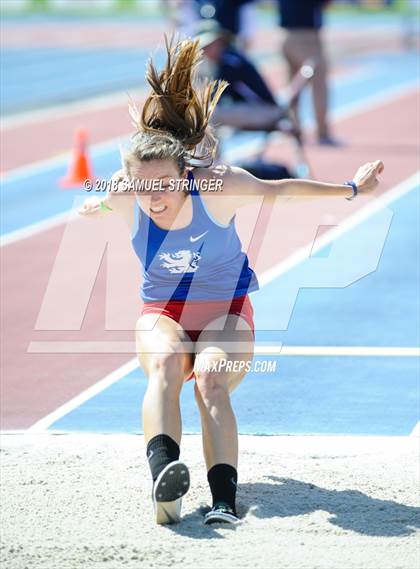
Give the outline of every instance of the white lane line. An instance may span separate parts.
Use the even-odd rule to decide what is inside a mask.
[[[349,231],[357,225],[363,222],[387,205],[401,197],[405,194],[417,188],[420,184],[420,170],[396,186],[372,201],[329,231],[317,240],[315,244],[311,242],[302,247],[279,264],[263,272],[259,278],[260,285],[263,286],[271,282],[301,262],[331,243],[336,239]]]
[[[41,221],[8,233],[0,237],[0,247],[2,247],[27,238],[42,232],[64,224],[79,215],[71,209],[67,211],[45,219]]]
[[[27,178],[37,174],[45,170],[49,170],[58,167],[65,167],[68,163],[72,151],[70,151],[56,155],[55,157],[34,162],[30,164],[9,170],[1,175],[1,180],[2,184],[13,182]],[[92,158],[111,152],[118,151],[119,144],[128,138],[131,132],[127,131],[127,133],[90,146],[91,150],[90,153]],[[70,139],[69,145],[71,148],[72,143]]]
[[[66,353],[90,353],[95,354],[100,353],[127,354],[136,355],[136,342],[124,341],[31,341],[26,352],[31,353],[57,353],[61,354]],[[260,344],[256,343],[254,351],[256,355],[282,355],[285,348],[278,344],[273,345]],[[232,344],[232,350],[236,349],[237,352],[240,348],[240,343],[236,342]],[[229,346],[229,342],[225,342],[225,346]]]
[[[282,346],[280,355],[285,356],[343,356],[366,357],[420,357],[420,348],[416,347],[390,347],[354,346]]]
[[[412,437],[420,437],[420,421],[418,421],[416,425],[414,427],[409,436]]]
[[[130,96],[137,98],[146,93],[146,89],[128,88],[127,89],[114,92],[110,94],[91,97],[81,100],[52,105],[47,108],[16,113],[2,118],[1,131],[6,132],[12,129],[48,120],[61,119],[91,111],[95,112],[99,110],[108,109],[113,106],[117,106],[125,104],[129,100]]]
[[[137,368],[139,364],[137,358],[132,359],[81,393],[35,423],[25,431],[28,434],[45,431],[52,424],[105,389]]]
[[[420,357],[420,348],[416,347],[372,346],[302,346],[270,345],[255,343],[254,355],[304,356],[344,356],[367,357]],[[27,352],[32,353],[100,353],[136,354],[136,342],[111,341],[33,341],[29,344]]]
[[[333,123],[351,118],[365,112],[376,109],[379,105],[385,105],[395,100],[418,92],[419,87],[417,79],[388,89],[384,91],[351,103],[336,109],[331,112]],[[226,152],[227,161],[231,161],[238,160],[242,158],[241,152],[245,149],[248,151],[250,147],[255,147],[255,143],[251,140],[241,146],[237,145],[230,151]],[[281,133],[274,132],[267,135],[272,139],[275,137],[282,140],[286,140],[285,135]],[[310,131],[314,128],[315,124],[314,120],[309,120],[304,122],[304,126]]]
[[[332,116],[334,120],[344,120],[354,116],[360,113],[375,109],[380,105],[382,106],[392,102],[397,98],[401,98],[419,92],[419,87],[418,78],[387,89],[378,93],[365,97],[357,101],[352,102],[342,107],[336,109],[332,111]]]

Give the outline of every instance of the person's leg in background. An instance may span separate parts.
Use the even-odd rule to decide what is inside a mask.
[[[312,84],[312,89],[315,115],[317,127],[318,141],[324,144],[328,144],[332,142],[329,124],[328,123],[328,77],[328,63],[325,55],[320,32],[314,30],[308,38],[309,45],[307,50],[312,52],[312,56],[316,62],[316,67]]]
[[[288,80],[290,82],[299,70],[305,58],[301,51],[298,38],[297,39],[295,31],[285,31],[285,36],[281,48],[283,56],[287,64],[288,72]],[[299,116],[299,98],[296,99],[291,107],[291,113],[297,128],[301,131],[301,128]]]
[[[307,29],[309,30],[287,30],[284,42],[282,48],[284,56],[288,65],[289,77],[293,77],[306,60],[311,59],[315,62],[315,71],[312,83],[312,91],[314,111],[316,123],[318,143],[328,145],[335,144],[328,120],[328,105],[329,101],[328,92],[328,64],[320,33],[318,30]],[[298,109],[296,104],[295,111],[298,118]]]

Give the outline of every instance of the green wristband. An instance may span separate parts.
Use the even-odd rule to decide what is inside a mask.
[[[104,201],[100,201],[100,205],[99,206],[102,211],[108,212],[113,211],[110,207],[106,205]]]

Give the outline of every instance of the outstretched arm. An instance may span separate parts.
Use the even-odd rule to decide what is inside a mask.
[[[255,177],[245,170],[237,167],[226,168],[215,176],[220,175],[223,179],[223,194],[237,196],[237,207],[253,202],[258,197],[306,198],[327,197],[339,197],[351,199],[354,197],[354,190],[351,185],[326,183],[310,180],[293,179],[277,180],[261,180]],[[358,169],[352,180],[355,185],[357,193],[364,194],[371,192],[377,187],[378,183],[377,175],[382,173],[384,166],[381,160],[369,162]]]

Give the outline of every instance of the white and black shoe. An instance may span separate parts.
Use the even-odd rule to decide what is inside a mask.
[[[239,522],[239,518],[238,517],[230,506],[223,502],[217,502],[213,508],[204,516],[204,523],[207,525],[215,523],[226,523],[235,524]]]
[[[190,484],[190,478],[187,466],[182,462],[178,460],[170,463],[162,470],[153,485],[152,497],[155,515],[156,524],[170,524],[180,522],[182,497],[188,491]]]

